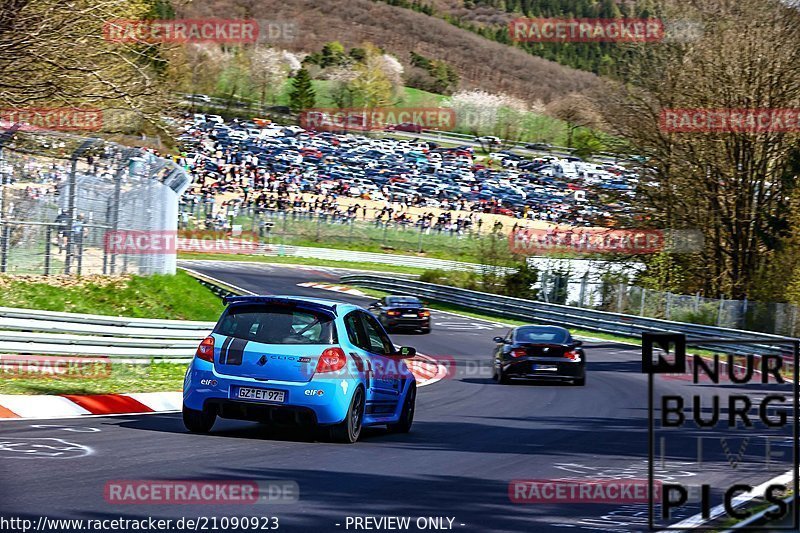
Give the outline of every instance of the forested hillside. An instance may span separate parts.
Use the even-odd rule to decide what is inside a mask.
[[[656,15],[650,0],[446,0],[413,1],[407,0],[375,0],[417,11],[445,20],[451,24],[503,44],[513,44],[508,34],[508,21],[518,17],[591,18],[614,18],[625,17],[646,18]],[[609,74],[616,62],[626,58],[628,52],[614,43],[518,43],[519,47],[529,53],[574,68],[601,74]]]

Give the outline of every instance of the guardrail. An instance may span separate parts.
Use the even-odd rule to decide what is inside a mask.
[[[0,312],[0,354],[22,354],[64,356],[80,355],[103,356],[117,358],[189,358],[193,356],[198,342],[213,328],[215,322],[146,319],[70,313],[61,313],[37,310],[1,307]]]
[[[704,348],[742,354],[752,354],[754,346],[765,353],[786,355],[786,348],[770,344],[782,340],[792,340],[785,337],[754,332],[679,322],[552,304],[409,280],[400,280],[376,275],[350,275],[341,277],[341,282],[359,286],[421,297],[431,300],[449,303],[495,315],[511,318],[565,326],[630,337],[640,337],[643,332],[669,332],[682,333],[688,336],[687,342],[704,340]],[[736,339],[763,340],[763,344],[736,345]],[[709,340],[719,342],[708,344]]]
[[[0,307],[0,354],[48,355],[53,356],[102,356],[114,358],[141,359],[159,358],[178,359],[189,359],[194,355],[197,345],[214,327],[215,322],[174,320],[145,319],[99,315],[55,312],[27,309]],[[221,297],[248,293],[248,291],[187,269],[188,273]]]

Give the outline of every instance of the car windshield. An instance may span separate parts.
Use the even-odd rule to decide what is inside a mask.
[[[292,307],[266,304],[233,305],[227,309],[214,330],[217,334],[268,344],[331,344],[336,342],[335,329],[332,317],[326,314]]]
[[[562,344],[569,341],[569,332],[561,328],[539,327],[522,327],[517,330],[515,338],[517,343],[555,343]]]
[[[417,305],[417,306],[421,305],[421,301],[417,298],[411,297],[391,297],[386,299],[388,305]]]

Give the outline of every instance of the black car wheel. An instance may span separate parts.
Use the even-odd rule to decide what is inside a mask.
[[[503,384],[509,384],[510,380],[508,376],[502,371],[502,367],[496,370],[498,383]]]
[[[408,433],[413,423],[415,410],[416,384],[412,383],[403,406],[400,418],[398,422],[394,424],[388,424],[387,427],[390,433]]]
[[[586,379],[585,374],[584,376],[580,378],[573,381],[574,385],[579,386],[584,386],[586,382]]]
[[[429,327],[425,328],[423,328],[420,330],[422,334],[429,334],[431,332],[431,328]]]
[[[340,423],[332,427],[330,431],[331,439],[335,442],[350,444],[355,443],[359,438],[362,427],[364,408],[365,404],[364,399],[364,393],[361,388],[357,388],[355,392],[349,408],[344,420]]]
[[[183,405],[182,410],[183,423],[187,430],[193,433],[206,433],[210,431],[216,420],[216,412],[205,407],[202,411],[191,409]]]

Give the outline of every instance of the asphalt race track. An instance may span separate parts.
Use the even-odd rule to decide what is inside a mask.
[[[3,516],[96,518],[139,517],[278,516],[281,531],[344,531],[347,517],[371,516],[446,517],[453,518],[452,528],[465,531],[647,531],[647,504],[514,504],[508,496],[511,479],[647,479],[647,378],[640,373],[641,355],[636,346],[597,341],[587,341],[588,375],[586,387],[543,383],[499,385],[490,380],[487,366],[495,335],[505,334],[507,326],[435,311],[432,334],[391,335],[397,344],[414,346],[425,355],[454,357],[458,369],[454,376],[420,389],[414,426],[409,435],[390,435],[379,429],[369,430],[355,446],[316,442],[301,433],[275,431],[254,423],[219,420],[210,436],[186,434],[179,413],[37,421],[0,422],[0,512]],[[249,505],[111,505],[104,500],[104,487],[109,480],[292,480],[300,486],[298,503]],[[339,273],[325,268],[193,261],[190,268],[257,293],[319,296],[366,304],[372,299],[297,286],[301,282],[336,282]],[[725,470],[719,479],[764,481],[782,472]],[[726,459],[719,445],[708,441],[703,461],[709,466]],[[724,386],[703,387],[703,394],[724,393]],[[690,484],[698,465],[691,465],[682,481]],[[67,442],[56,455],[45,453],[52,445]],[[665,465],[673,473],[682,469]],[[687,460],[697,455],[689,450]]]

